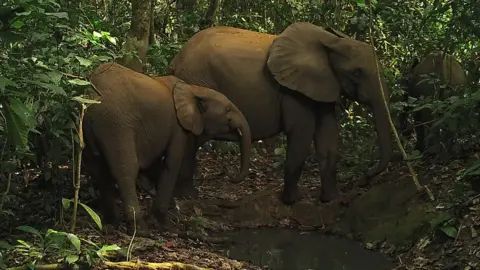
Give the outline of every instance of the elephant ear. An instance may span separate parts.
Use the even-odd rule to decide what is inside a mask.
[[[199,106],[201,106],[201,97],[195,94],[195,90],[194,87],[180,80],[175,83],[173,87],[173,96],[177,117],[180,123],[183,128],[190,131],[196,135],[200,135],[203,131],[204,124],[203,121]]]
[[[309,23],[301,22],[292,24],[283,31],[273,42],[270,48],[267,63],[269,70],[280,84],[286,87],[299,92],[316,101],[325,102],[332,102],[336,101],[340,93],[340,86],[334,72],[329,63],[329,57],[326,48],[336,48],[341,38],[327,31],[322,28]]]

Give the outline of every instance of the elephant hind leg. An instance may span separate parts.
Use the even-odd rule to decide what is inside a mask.
[[[136,181],[139,171],[139,167],[134,139],[132,138],[109,138],[108,145],[104,150],[105,156],[109,166],[111,174],[116,181],[125,211],[127,222],[127,233],[132,235],[134,231],[134,221],[137,226],[137,236],[148,236],[148,227],[143,217],[138,199],[136,187]]]
[[[104,216],[105,223],[109,224],[116,225],[120,222],[120,210],[116,202],[119,196],[118,191],[115,185],[115,180],[109,169],[108,165],[104,159],[99,158],[98,163],[101,166],[98,166],[98,171],[96,172],[97,180],[95,181],[100,193],[100,199],[99,197],[100,205],[101,209]]]
[[[304,164],[309,154],[315,126],[315,119],[313,113],[308,106],[299,100],[286,96],[285,95],[282,105],[282,111],[284,118],[284,129],[287,139],[287,145],[286,158],[284,166],[284,184],[283,193],[281,199],[285,204],[290,205],[298,201],[303,197],[299,189],[298,184]]]

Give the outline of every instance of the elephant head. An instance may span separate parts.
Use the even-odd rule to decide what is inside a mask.
[[[355,40],[335,30],[322,28],[310,23],[299,22],[290,25],[274,40],[270,49],[267,62],[269,70],[280,84],[291,89],[302,93],[313,100],[321,102],[335,102],[341,94],[348,98],[370,106],[373,110],[378,138],[380,146],[381,156],[378,166],[366,173],[366,177],[372,177],[386,169],[392,154],[391,130],[386,107],[389,103],[389,96],[383,74],[373,48],[366,43]]]
[[[188,84],[173,76],[167,76],[167,85],[172,91],[177,117],[178,120],[182,127],[197,136],[204,136],[208,139],[214,135],[226,134],[234,132],[240,142],[241,160],[241,168],[238,176],[230,181],[237,183],[243,181],[248,174],[250,157],[251,141],[251,132],[247,121],[239,109],[227,98],[223,94],[208,88]],[[155,77],[156,81],[163,77]]]

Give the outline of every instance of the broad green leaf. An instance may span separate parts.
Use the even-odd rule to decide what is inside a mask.
[[[46,83],[52,82],[51,81],[51,79],[47,74],[43,73],[37,73],[39,74],[34,74],[34,78]]]
[[[95,31],[93,31],[93,36],[95,37],[100,38],[103,36],[101,34]]]
[[[0,249],[11,249],[14,247],[7,242],[5,241],[0,241]]]
[[[41,82],[37,81],[33,81],[29,80],[27,81],[29,82],[36,85],[51,91],[56,94],[64,95],[65,96],[67,95],[63,88],[62,87],[51,84]]]
[[[112,44],[117,45],[117,41],[115,37],[107,36],[107,38]]]
[[[452,238],[455,238],[457,235],[457,229],[453,227],[449,226],[447,227],[442,227],[441,230],[448,236]]]
[[[79,203],[88,213],[97,225],[98,226],[101,231],[102,229],[102,225],[101,220],[97,213],[91,209],[91,208],[84,204],[79,202]]]
[[[72,201],[71,199],[62,198],[62,205],[65,210],[67,210],[69,207]]]
[[[115,244],[113,245],[106,245],[102,246],[102,248],[96,252],[99,257],[101,257],[105,256],[108,251],[113,251],[120,250],[120,247]]]
[[[34,64],[38,67],[39,67],[49,70],[51,70],[51,68],[46,65],[43,61],[39,61]]]
[[[80,240],[76,235],[69,233],[68,232],[67,237],[73,245],[77,250],[79,253],[80,251]]]
[[[47,74],[50,78],[51,82],[53,82],[57,85],[59,85],[60,82],[62,77],[63,77],[63,74],[61,72],[57,71],[49,71],[51,72],[47,72]]]
[[[18,87],[18,85],[16,83],[9,79],[0,75],[0,89],[3,93],[4,91],[6,86],[11,86]]]
[[[82,85],[82,86],[86,85],[90,85],[90,82],[86,81],[87,80],[76,79],[72,79],[67,81],[70,83],[76,85]]]
[[[93,63],[90,60],[77,56],[74,57],[79,61],[81,65],[87,67],[91,65]]]
[[[79,257],[78,255],[68,255],[65,259],[69,264],[73,264],[78,261]]]
[[[34,234],[40,237],[41,237],[41,236],[40,232],[36,229],[32,227],[28,226],[18,226],[17,229],[22,231]]]
[[[274,150],[274,154],[277,155],[282,155],[286,153],[284,148],[280,147],[281,148],[277,148]]]
[[[27,148],[28,142],[28,137],[29,129],[27,125],[15,112],[9,104],[2,104],[4,108],[4,113],[6,121],[7,137],[12,144],[17,145],[22,148]]]
[[[46,235],[47,237],[51,235],[52,234],[58,233],[57,232],[57,231],[52,229],[48,229]]]
[[[72,100],[82,103],[91,104],[97,104],[101,103],[100,101],[88,99],[83,98],[79,96],[75,96],[77,97],[73,97]]]
[[[14,21],[11,25],[12,28],[19,29],[24,25],[26,24],[24,22],[20,20],[15,20],[17,21]]]
[[[30,129],[35,127],[36,125],[36,120],[34,117],[33,113],[30,108],[20,101],[16,99],[12,99],[10,103],[10,106],[17,116],[19,116],[22,120]]]
[[[19,239],[17,239],[17,242],[24,246],[28,248],[32,248],[31,247],[28,243],[23,240]]]
[[[45,13],[45,15],[52,16],[54,16],[58,18],[63,18],[68,19],[68,13],[64,12],[58,12],[54,13]]]

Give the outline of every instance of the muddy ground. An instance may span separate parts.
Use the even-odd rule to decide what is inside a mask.
[[[177,261],[215,269],[267,269],[244,262],[236,261],[214,253],[216,245],[227,240],[210,236],[216,231],[233,230],[237,228],[267,226],[315,230],[359,241],[368,249],[381,253],[395,261],[398,269],[480,269],[480,239],[477,232],[480,228],[480,197],[474,179],[470,182],[457,176],[478,158],[473,154],[460,159],[451,159],[447,162],[429,161],[414,164],[422,185],[426,184],[436,199],[431,202],[425,191],[418,192],[406,166],[400,161],[392,162],[388,170],[375,178],[370,187],[362,188],[354,186],[355,180],[342,178],[344,168],[340,168],[340,187],[346,198],[340,203],[320,204],[316,198],[319,187],[319,173],[314,158],[309,159],[302,174],[301,185],[306,197],[302,201],[290,207],[281,204],[278,198],[282,185],[283,176],[280,156],[275,155],[273,150],[257,146],[252,159],[251,173],[244,182],[234,185],[227,181],[227,173],[237,169],[238,155],[204,150],[199,152],[199,163],[195,183],[199,191],[199,198],[178,200],[179,212],[173,211],[170,216],[171,227],[169,232],[163,233],[154,230],[152,239],[134,238],[133,259],[152,262]],[[62,184],[66,190],[64,194],[53,194],[30,174],[31,182],[28,188],[20,187],[26,175],[20,174],[13,179],[15,183],[5,207],[11,213],[4,213],[0,222],[0,239],[7,239],[11,243],[18,239],[26,239],[15,227],[21,225],[29,225],[39,229],[55,227],[53,201],[61,196],[71,198],[72,191],[67,184]],[[76,234],[97,243],[116,244],[125,250],[131,241],[123,227],[106,235],[101,234],[82,209],[81,209]],[[85,182],[81,194],[81,201],[89,204],[93,191]],[[147,210],[152,197],[142,190],[141,197],[142,204]],[[17,253],[9,256],[10,263],[20,264],[23,257]],[[119,261],[127,259],[120,252],[110,260]],[[53,258],[46,258],[39,261],[50,262]]]

